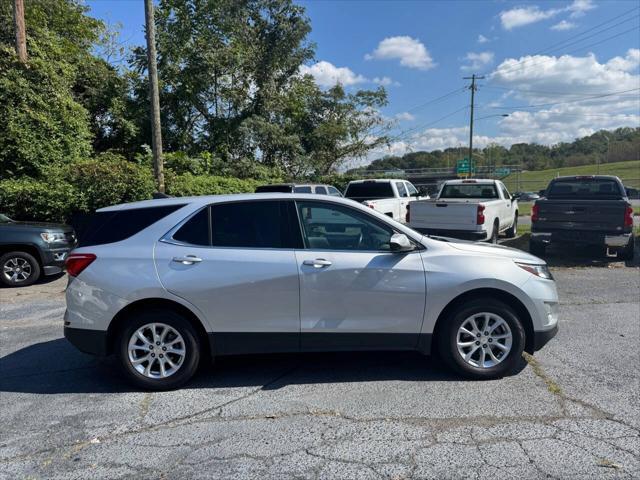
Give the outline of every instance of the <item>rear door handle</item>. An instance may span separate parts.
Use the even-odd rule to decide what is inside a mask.
[[[183,257],[173,257],[172,261],[186,265],[190,265],[196,263],[202,262],[202,259],[193,255],[187,255]]]
[[[320,268],[327,267],[333,264],[331,263],[333,262],[323,259],[317,259],[313,260],[305,260],[303,261],[303,265],[312,266],[316,268]]]

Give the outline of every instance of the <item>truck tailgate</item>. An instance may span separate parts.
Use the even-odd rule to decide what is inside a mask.
[[[538,220],[534,222],[534,230],[539,229],[547,230],[604,231],[616,232],[622,229],[627,202],[623,200],[579,200],[543,199],[536,202],[538,210]]]
[[[410,203],[410,226],[414,228],[423,228],[447,230],[475,230],[477,217],[477,203],[446,201],[436,201],[429,200],[425,201],[418,201]]]

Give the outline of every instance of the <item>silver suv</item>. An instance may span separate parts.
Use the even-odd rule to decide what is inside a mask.
[[[192,377],[202,357],[255,353],[352,350],[416,350],[428,355],[436,345],[443,362],[467,377],[494,378],[509,374],[520,368],[522,351],[532,352],[542,347],[557,331],[557,296],[555,283],[544,262],[524,252],[503,247],[424,236],[385,216],[350,200],[318,195],[269,193],[154,200],[108,207],[97,212],[91,227],[66,262],[70,282],[66,292],[65,337],[83,352],[101,355],[116,354],[127,377],[140,387],[159,390],[179,387]]]

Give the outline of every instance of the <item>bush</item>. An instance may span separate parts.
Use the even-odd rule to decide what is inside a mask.
[[[264,182],[251,179],[241,179],[208,175],[204,176],[195,176],[189,173],[181,175],[167,176],[167,193],[171,195],[178,196],[216,195],[223,194],[246,193],[254,192],[256,187]]]
[[[76,188],[78,193],[77,210],[81,212],[91,212],[97,209],[111,205],[142,200],[151,198],[155,188],[152,172],[148,169],[128,161],[117,155],[107,153],[101,155],[95,159],[76,162],[62,169],[61,173],[63,180],[71,184]]]
[[[0,211],[12,218],[18,220],[33,220],[63,222],[68,220],[71,214],[77,207],[78,198],[76,189],[71,185],[65,182],[55,182],[41,181],[28,178],[0,180]]]

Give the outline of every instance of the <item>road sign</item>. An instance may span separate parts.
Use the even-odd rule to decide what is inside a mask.
[[[508,168],[502,167],[495,169],[495,175],[498,176],[503,177],[508,176],[511,172],[512,171]]]
[[[475,171],[475,162],[470,161],[467,157],[457,161],[456,172],[458,175],[474,173]]]

